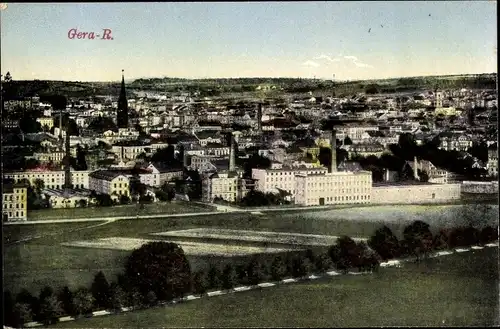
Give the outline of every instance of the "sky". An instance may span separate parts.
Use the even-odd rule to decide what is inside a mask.
[[[483,1],[353,2],[246,2],[96,3],[46,3],[40,4],[10,3],[0,11],[1,27],[1,74],[9,71],[15,80],[115,81],[121,80],[121,69],[125,70],[125,79],[148,77],[217,78],[224,77],[294,77],[343,80],[362,79],[376,79],[409,76],[488,73],[497,72],[496,1]],[[69,39],[68,32],[74,28],[79,32],[95,32],[95,39]],[[112,40],[101,40],[104,28],[111,29]]]

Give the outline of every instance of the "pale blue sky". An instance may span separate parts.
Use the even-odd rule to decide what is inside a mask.
[[[1,72],[10,71],[14,79],[38,79],[92,81],[120,80],[122,67],[127,78],[158,77],[283,77],[332,78],[334,73],[338,79],[360,79],[405,76],[497,72],[496,49],[496,1],[389,2],[293,2],[175,3],[10,4],[1,13]],[[68,40],[68,31],[72,28],[102,35],[102,28],[111,28],[114,40]]]

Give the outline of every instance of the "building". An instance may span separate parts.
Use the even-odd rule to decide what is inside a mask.
[[[488,148],[488,161],[486,167],[488,171],[488,174],[493,177],[498,177],[498,155],[497,144],[495,143]]]
[[[126,96],[125,84],[124,79],[124,73],[123,75],[124,70],[122,70],[122,77],[121,88],[119,97],[118,101],[117,116],[117,124],[118,128],[128,128],[128,104]]]
[[[123,195],[130,196],[130,192],[129,179],[123,174],[119,172],[115,171],[99,170],[94,172],[89,175],[89,189],[99,194],[115,195],[118,196]]]
[[[4,184],[2,192],[2,210],[3,220],[6,221],[27,220],[27,186],[23,184]]]
[[[252,169],[252,177],[255,181],[255,189],[264,193],[277,193],[281,190],[290,193],[293,199],[296,193],[296,175],[302,174],[306,174],[310,175],[315,174],[323,174],[327,173],[327,169],[323,167],[319,168],[295,168],[278,164],[274,164],[274,167],[267,169]]]
[[[150,173],[149,175],[140,175],[140,181],[146,185],[156,187],[160,187],[167,183],[174,181],[176,179],[182,179],[184,174],[183,168],[174,168],[162,166],[160,163],[150,163],[144,169]]]
[[[305,206],[327,205],[338,204],[359,204],[370,203],[371,199],[372,181],[372,173],[368,171],[361,171],[357,172],[338,172],[315,174],[299,174],[296,176],[295,199],[295,204]]]
[[[430,203],[439,203],[457,200],[461,199],[461,184],[437,184],[417,182],[405,182],[404,184],[392,183],[387,183],[374,183],[371,193],[371,204],[407,204]]]
[[[205,202],[213,202],[215,198],[219,198],[229,202],[233,202],[237,201],[240,197],[239,188],[239,184],[240,178],[236,172],[223,171],[221,172],[215,173],[208,176],[202,180],[202,200]]]
[[[60,208],[69,208],[84,207],[89,204],[90,197],[90,191],[81,189],[67,189],[63,190],[51,189],[44,189],[43,192],[44,196],[48,199],[50,206],[55,209]]]
[[[63,170],[51,171],[42,169],[42,170],[23,171],[15,172],[4,173],[4,178],[12,179],[16,182],[20,182],[25,179],[29,182],[31,186],[35,186],[35,181],[38,179],[42,180],[44,188],[57,189],[62,189],[65,182],[65,173]],[[76,171],[72,170],[70,171],[72,186],[74,188],[78,188],[89,189],[89,175],[91,171]]]
[[[54,125],[54,121],[52,117],[40,117],[36,119],[37,122],[41,124],[42,128],[45,126],[47,126],[47,130],[48,128],[50,130]]]

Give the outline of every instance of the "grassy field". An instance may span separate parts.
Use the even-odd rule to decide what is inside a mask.
[[[69,285],[73,288],[80,286],[89,286],[95,273],[102,269],[110,281],[123,270],[123,262],[129,253],[126,251],[65,247],[60,244],[66,242],[114,237],[125,237],[151,239],[151,233],[206,227],[230,229],[302,233],[307,234],[344,235],[355,237],[369,237],[377,229],[382,226],[384,218],[393,231],[399,232],[410,222],[397,216],[405,216],[411,220],[420,217],[432,217],[435,209],[431,207],[427,209],[409,206],[405,215],[403,207],[395,218],[391,209],[379,208],[370,208],[333,210],[306,212],[266,212],[262,215],[252,215],[248,213],[226,213],[207,216],[152,219],[122,220],[96,227],[96,223],[78,223],[4,226],[4,236],[18,239],[35,234],[42,235],[57,232],[59,224],[64,229],[64,233],[47,236],[20,244],[8,245],[4,246],[4,286],[15,294],[23,287],[37,293],[46,285],[57,286]],[[225,258],[190,257],[191,266],[194,270],[204,266],[210,261],[216,263],[229,261]],[[87,226],[92,228],[81,229]]]
[[[407,264],[402,268],[381,269],[377,274],[361,276],[342,276],[305,283],[202,299],[170,307],[160,307],[153,309],[57,324],[55,328],[170,327],[311,327],[400,326],[492,326],[498,324],[498,278],[497,249],[488,249],[427,260],[420,264]]]
[[[87,218],[93,218],[117,216],[129,216],[155,214],[173,214],[184,213],[205,212],[214,211],[214,207],[205,206],[198,204],[183,202],[163,202],[161,203],[145,204],[144,209],[140,209],[138,205],[126,205],[110,207],[100,207],[57,209],[49,209],[32,211],[28,212],[28,220],[44,220]]]

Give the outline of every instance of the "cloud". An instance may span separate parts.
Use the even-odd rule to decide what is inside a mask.
[[[301,65],[312,67],[318,67],[321,65],[313,61],[309,60],[305,62]]]
[[[327,55],[323,54],[313,59],[319,60],[323,59],[327,60],[331,62],[337,62],[341,60],[340,58],[333,58]]]
[[[354,62],[358,61],[358,58],[355,56],[344,56],[345,59],[352,60]]]
[[[345,55],[347,56],[340,55],[336,57],[332,57],[328,55],[324,54],[322,54],[314,58],[314,60],[325,60],[329,62],[336,62],[345,61],[345,60],[349,61],[357,67],[364,68],[373,68],[373,66],[362,62],[355,56],[349,55]],[[309,60],[302,65],[304,65],[312,67],[316,67],[320,66],[319,64],[310,60]]]

